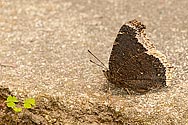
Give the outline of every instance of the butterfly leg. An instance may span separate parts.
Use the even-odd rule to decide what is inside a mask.
[[[111,82],[107,81],[107,94],[106,101],[107,99],[107,104],[110,104],[111,100],[111,97],[112,93],[110,89],[110,83]]]
[[[125,88],[126,92],[127,90],[128,95],[131,95],[130,90],[129,92],[128,88]]]

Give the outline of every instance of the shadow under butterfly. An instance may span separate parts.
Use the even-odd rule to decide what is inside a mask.
[[[166,87],[169,82],[170,82],[172,69],[171,65],[167,62],[165,55],[159,52],[149,40],[146,36],[144,30],[147,27],[140,22],[136,20],[133,20],[126,23],[121,27],[113,45],[109,61],[109,68],[108,68],[93,54],[88,50],[88,52],[94,56],[102,65],[96,63],[91,60],[90,61],[95,64],[104,68],[103,72],[105,76],[110,83],[114,84],[119,87],[125,88],[128,92],[129,93],[138,93],[142,94],[147,92],[151,90],[157,90],[161,88]]]

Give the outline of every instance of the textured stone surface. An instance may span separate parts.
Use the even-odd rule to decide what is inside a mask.
[[[136,0],[132,1],[128,0],[44,0],[18,0],[14,1],[10,0],[2,0],[0,3],[0,60],[1,64],[12,65],[17,67],[1,67],[0,84],[8,88],[16,95],[23,98],[30,97],[37,97],[44,94],[60,97],[63,101],[63,108],[61,109],[64,123],[72,121],[84,123],[89,122],[95,124],[101,122],[105,123],[118,121],[127,122],[134,124],[138,123],[143,124],[152,124],[156,123],[163,124],[185,124],[188,120],[188,105],[187,107],[188,99],[188,67],[188,15],[188,0]],[[107,65],[113,43],[120,26],[126,22],[135,18],[143,22],[147,27],[146,33],[158,50],[165,54],[175,68],[174,75],[174,79],[168,89],[166,90],[139,96],[135,96],[123,94],[119,89],[112,90],[112,94],[109,101],[107,99],[108,94],[105,92],[106,80],[100,68],[97,67],[88,61],[93,58],[87,52],[88,48]],[[107,105],[114,110],[107,111]],[[117,112],[123,115],[118,115],[113,112]],[[59,118],[55,114],[54,117]]]

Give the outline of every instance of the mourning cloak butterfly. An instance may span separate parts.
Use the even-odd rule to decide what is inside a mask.
[[[118,86],[125,88],[129,90],[133,90],[134,92],[143,93],[147,92],[151,90],[154,90],[167,86],[167,79],[170,79],[170,75],[166,75],[170,72],[169,68],[167,68],[171,66],[167,63],[166,57],[163,54],[156,50],[156,49],[146,36],[144,30],[147,27],[140,22],[136,20],[132,20],[125,24],[121,27],[113,45],[109,61],[109,69],[103,71],[106,77],[109,82]]]

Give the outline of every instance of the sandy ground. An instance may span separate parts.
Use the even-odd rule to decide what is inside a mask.
[[[61,124],[65,123],[69,124],[82,124],[86,123],[95,124],[104,123],[109,124],[122,123],[139,124],[168,124],[183,125],[188,124],[188,73],[188,17],[188,0],[182,0],[115,0],[31,0],[0,0],[0,60],[1,64],[12,65],[16,67],[1,67],[0,81],[0,85],[7,87],[16,95],[21,98],[32,97],[37,97],[43,95],[61,98],[64,107],[62,115],[67,116],[64,120],[55,124]],[[150,93],[143,95],[128,95],[121,93],[116,93],[115,89],[110,96],[110,102],[107,98],[108,94],[105,92],[106,80],[100,68],[90,63],[89,60],[93,58],[87,52],[88,48],[103,62],[108,66],[108,61],[113,43],[118,31],[122,24],[133,19],[137,19],[143,22],[147,27],[146,31],[147,35],[157,48],[159,50],[167,56],[167,58],[175,68],[174,73],[174,78],[168,88],[155,93]],[[114,116],[110,119],[105,119],[106,108],[110,105],[113,110],[110,115]],[[115,117],[117,112],[122,115]],[[85,112],[87,111],[91,111],[90,114]],[[83,111],[82,115],[78,114]]]

